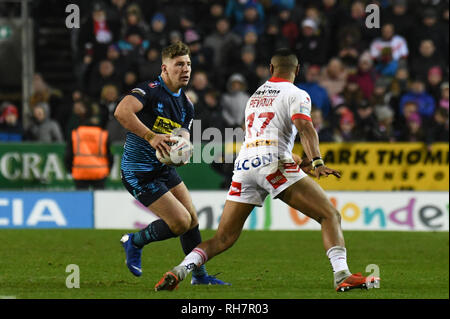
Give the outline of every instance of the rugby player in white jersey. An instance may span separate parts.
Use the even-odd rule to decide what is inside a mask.
[[[191,271],[232,246],[238,238],[247,218],[255,206],[261,206],[268,194],[282,201],[320,223],[324,248],[331,263],[334,275],[334,286],[337,291],[344,291],[354,288],[367,288],[379,278],[367,278],[359,274],[352,274],[348,269],[345,245],[341,227],[341,216],[327,197],[323,189],[311,178],[303,170],[314,175],[318,178],[330,175],[341,177],[339,172],[326,166],[321,157],[318,137],[310,119],[311,103],[309,95],[292,84],[299,71],[298,58],[289,49],[280,49],[272,57],[270,67],[272,77],[253,94],[247,103],[245,112],[246,126],[245,140],[237,157],[232,181],[218,229],[213,238],[201,243],[186,256],[183,262],[165,274],[155,286],[155,290],[173,290],[186,276]],[[303,148],[307,156],[303,163],[299,156],[292,153],[295,137],[298,131]]]

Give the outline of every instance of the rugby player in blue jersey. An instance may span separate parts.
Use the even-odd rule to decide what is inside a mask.
[[[113,116],[128,130],[121,165],[121,173],[123,184],[132,195],[160,218],[138,232],[125,235],[120,239],[125,250],[127,267],[134,276],[142,276],[141,257],[143,247],[151,242],[160,241],[179,236],[184,253],[188,254],[202,241],[199,229],[197,215],[187,188],[174,168],[161,163],[156,159],[156,149],[165,154],[170,152],[171,133],[176,129],[184,137],[189,140],[190,135],[189,131],[194,115],[194,108],[182,89],[188,84],[191,72],[190,52],[188,46],[180,41],[163,49],[161,73],[158,79],[141,83],[122,99]],[[204,266],[196,268],[193,272],[191,284],[227,284],[213,276],[208,275]]]

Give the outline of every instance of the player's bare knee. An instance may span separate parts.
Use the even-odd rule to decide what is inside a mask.
[[[182,215],[178,216],[172,220],[169,226],[172,232],[177,235],[180,235],[186,232],[190,229],[191,223],[191,219],[190,215],[186,214],[187,215]]]

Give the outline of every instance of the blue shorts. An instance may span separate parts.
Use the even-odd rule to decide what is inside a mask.
[[[143,172],[137,171],[121,171],[121,175],[122,181],[126,189],[138,200],[145,206],[147,207],[158,199],[172,188],[176,186],[182,182],[181,178],[173,167],[164,166],[161,170]]]

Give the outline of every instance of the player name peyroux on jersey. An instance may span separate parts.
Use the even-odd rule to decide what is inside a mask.
[[[261,90],[257,90],[250,99],[248,107],[250,108],[265,107],[271,107],[275,99],[281,91],[282,90],[276,89],[263,89]]]

